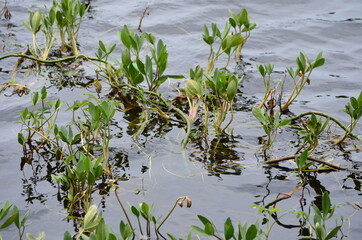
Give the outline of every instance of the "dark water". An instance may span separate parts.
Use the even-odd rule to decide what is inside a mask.
[[[156,215],[165,215],[178,196],[188,195],[193,201],[192,209],[177,209],[163,229],[180,237],[186,237],[190,224],[198,224],[196,214],[202,214],[209,218],[223,231],[222,224],[228,216],[235,222],[253,222],[263,217],[250,207],[255,204],[266,204],[275,199],[278,193],[291,191],[299,182],[295,173],[283,169],[254,165],[263,158],[254,155],[258,146],[258,138],[264,134],[260,126],[249,111],[251,107],[259,102],[263,95],[262,81],[255,69],[256,64],[271,62],[275,64],[275,70],[283,72],[286,66],[295,66],[295,57],[303,50],[313,59],[320,50],[328,62],[313,73],[311,85],[306,87],[301,95],[289,110],[296,114],[310,110],[322,111],[339,119],[345,124],[349,124],[347,116],[342,110],[350,96],[357,96],[362,88],[362,47],[361,43],[362,29],[362,2],[358,0],[343,2],[338,0],[326,1],[313,0],[294,1],[112,1],[92,1],[92,8],[82,26],[79,39],[81,52],[92,56],[98,46],[98,39],[110,44],[119,43],[118,32],[125,23],[132,29],[137,28],[140,16],[146,6],[150,6],[150,14],[143,19],[142,31],[154,33],[157,38],[165,40],[169,54],[169,73],[186,75],[191,67],[206,64],[208,49],[202,40],[202,26],[214,22],[222,27],[228,17],[228,9],[237,12],[242,8],[247,8],[252,21],[259,25],[252,33],[243,52],[247,75],[236,104],[239,110],[231,127],[240,137],[224,144],[224,149],[218,152],[203,152],[196,143],[191,143],[184,152],[179,148],[184,131],[176,127],[164,135],[160,136],[151,131],[140,138],[144,153],[140,152],[127,132],[127,118],[120,118],[118,131],[124,136],[112,142],[112,156],[119,165],[118,172],[130,178],[122,184],[120,193],[124,201],[136,205],[140,202],[145,201],[156,205]],[[29,232],[35,234],[44,230],[48,239],[61,239],[65,229],[73,232],[72,225],[63,220],[66,214],[56,197],[57,190],[42,178],[46,173],[44,169],[36,171],[29,164],[20,172],[21,147],[17,142],[17,133],[20,126],[14,123],[18,120],[18,112],[30,104],[29,96],[20,97],[0,95],[0,203],[8,200],[24,211],[31,209]],[[333,203],[338,205],[361,201],[360,176],[344,172],[309,174],[309,193],[305,195],[307,209],[313,200],[318,198],[322,190],[329,190]],[[27,44],[31,42],[31,36],[20,21],[28,18],[28,8],[35,9],[44,5],[47,1],[14,1],[7,3],[13,15],[10,21],[0,20],[0,36],[5,47],[1,54],[22,51],[25,46],[19,47],[13,43]],[[343,206],[336,209],[336,216],[344,216],[347,221],[342,228],[346,239],[361,239],[361,213],[349,206]],[[324,142],[320,153],[332,152],[333,161],[347,167],[360,166],[362,154],[358,152],[344,154]],[[113,194],[103,199],[105,220],[116,230],[123,216]],[[271,151],[274,157],[292,154],[295,150],[290,140],[297,140],[293,131],[284,131]],[[75,100],[94,90],[68,87],[58,91],[53,86],[51,96],[65,100]],[[32,84],[32,90],[39,90],[43,85],[51,86],[49,79],[19,74],[17,80],[21,83]],[[297,239],[298,231],[276,227],[271,232],[270,239]],[[0,83],[8,81],[11,76],[3,71],[11,71],[15,60],[0,61]],[[300,193],[296,193],[289,199],[279,204],[283,210],[300,209],[299,201]],[[175,82],[171,81],[161,89],[167,95],[172,92]],[[14,228],[1,233],[5,239],[14,239]],[[281,220],[291,223],[297,223],[297,219],[289,216]],[[361,123],[356,128],[356,133],[362,134]],[[99,203],[103,197],[96,195],[94,203]],[[282,166],[294,167],[288,162]],[[68,123],[67,116],[60,116]],[[330,130],[339,132],[337,128]]]

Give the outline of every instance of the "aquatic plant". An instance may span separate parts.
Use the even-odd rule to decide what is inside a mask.
[[[300,120],[301,129],[298,133],[299,136],[303,137],[304,141],[302,145],[297,151],[297,153],[308,144],[309,153],[313,152],[318,145],[318,138],[327,127],[331,120],[345,131],[344,136],[334,142],[337,144],[343,142],[349,136],[358,139],[360,138],[352,134],[352,132],[362,114],[361,106],[362,96],[362,92],[357,100],[355,97],[351,97],[349,102],[346,106],[344,110],[350,117],[350,124],[346,127],[337,119],[324,113],[314,111],[306,112],[291,118],[282,120],[281,116],[284,115],[288,108],[297,97],[307,83],[310,84],[310,78],[311,74],[314,69],[323,65],[325,60],[320,52],[312,63],[302,51],[296,60],[298,67],[295,71],[291,67],[286,70],[294,81],[294,87],[288,99],[283,104],[282,99],[285,87],[285,80],[277,79],[273,85],[271,76],[274,68],[274,64],[267,64],[256,66],[263,79],[265,91],[264,97],[258,106],[253,108],[252,112],[262,125],[265,133],[267,134],[267,138],[262,149],[264,151],[270,147],[277,135],[278,128],[287,125],[296,120]],[[312,115],[309,119],[303,121],[302,116]],[[317,119],[317,115],[326,119],[323,123],[322,118]]]
[[[273,116],[271,111],[269,114],[263,107],[262,109],[258,107],[253,107],[252,111],[253,115],[257,118],[262,125],[265,133],[267,134],[267,139],[262,148],[263,151],[267,150],[272,145],[278,134],[278,130],[279,128],[289,124],[291,121],[290,119],[286,119],[282,120],[280,112],[278,110]]]
[[[63,191],[65,188],[68,193],[65,199],[64,199],[66,203],[65,206],[67,209],[70,217],[77,214],[88,211],[92,203],[92,196],[95,186],[96,181],[102,176],[107,165],[101,162],[102,158],[92,159],[88,156],[81,152],[80,151],[79,156],[73,155],[69,156],[65,161],[65,171],[55,175],[51,175],[53,180],[58,184],[62,185]]]
[[[298,96],[304,87],[308,82],[309,85],[311,81],[310,77],[314,69],[324,65],[325,61],[325,58],[323,58],[323,52],[321,52],[317,55],[316,59],[312,62],[311,62],[306,54],[302,52],[300,52],[299,57],[296,58],[297,67],[295,71],[292,67],[287,68],[287,72],[292,78],[294,82],[294,86],[292,91],[289,97],[284,104],[285,105],[282,105],[280,110],[283,112],[287,110],[289,106]]]
[[[246,9],[242,9],[237,15],[231,11],[229,11],[231,16],[225,26],[224,30],[222,32],[215,23],[211,24],[211,30],[204,24],[204,29],[203,38],[204,42],[208,44],[210,48],[207,64],[205,70],[205,74],[207,75],[213,72],[217,59],[223,54],[227,54],[227,64],[221,69],[225,69],[229,65],[230,59],[233,53],[237,54],[236,55],[236,61],[239,61],[242,49],[245,43],[250,35],[250,31],[256,27],[256,24],[250,22],[248,13]],[[234,28],[234,32],[230,32],[232,26]],[[218,46],[214,48],[214,44],[218,44]]]
[[[351,134],[353,130],[357,124],[362,115],[362,91],[361,91],[358,98],[352,97],[350,98],[350,102],[347,104],[343,110],[345,112],[349,115],[350,119],[350,124],[347,126],[346,131],[343,137],[342,136],[339,140],[335,141],[335,144],[338,144],[344,141],[347,137],[351,136]]]
[[[130,205],[130,210],[137,221],[138,228],[134,227],[127,212],[116,191],[116,184],[112,182],[110,183],[115,189],[115,193],[126,218],[126,223],[122,220],[120,221],[119,228],[120,235],[116,234],[107,224],[103,218],[102,213],[98,213],[98,209],[96,205],[91,205],[86,213],[82,222],[82,229],[77,233],[72,236],[67,230],[64,234],[64,240],[81,239],[120,239],[125,240],[139,238],[145,238],[150,239],[151,237],[155,239],[166,239],[160,232],[161,227],[172,213],[177,205],[183,207],[184,202],[186,202],[187,208],[191,207],[191,201],[187,196],[179,197],[167,215],[163,218],[156,218],[153,214],[153,205],[150,205],[144,202],[140,203],[138,207]],[[142,226],[141,220],[142,218],[145,222],[144,226]],[[152,228],[151,224],[153,224],[153,230]],[[152,231],[154,235],[151,234]]]
[[[29,23],[23,22],[33,34],[33,55],[24,54],[8,55],[0,58],[12,57],[16,56],[26,59],[30,59],[40,63],[51,64],[75,61],[81,59],[87,60],[95,64],[97,76],[106,79],[108,84],[120,94],[122,99],[126,100],[128,94],[136,91],[137,105],[147,110],[150,104],[163,118],[170,119],[163,109],[170,109],[170,104],[163,100],[162,94],[157,93],[158,88],[169,78],[185,78],[181,75],[166,75],[168,55],[166,46],[161,39],[157,41],[153,35],[148,33],[137,34],[125,25],[119,35],[124,48],[120,61],[113,57],[114,63],[109,62],[109,58],[116,48],[115,44],[109,47],[99,40],[99,48],[95,57],[84,56],[78,53],[75,41],[86,9],[84,5],[73,0],[63,0],[59,3],[55,1],[49,11],[45,13],[38,11],[30,13]],[[210,35],[207,27],[204,28],[204,41],[210,45],[210,53],[205,75],[202,70],[197,79],[205,90],[201,99],[204,109],[204,126],[209,124],[209,115],[213,118],[214,128],[218,136],[228,127],[233,119],[233,113],[225,127],[221,126],[225,119],[228,112],[233,112],[232,105],[239,85],[242,79],[233,74],[214,69],[214,65],[221,54],[226,54],[228,58],[225,68],[234,52],[239,59],[241,50],[250,34],[250,32],[256,25],[250,22],[247,11],[243,8],[237,15],[230,11],[231,16],[222,34],[216,24],[212,24],[212,34]],[[62,45],[61,49],[68,47],[65,40],[65,33],[69,34],[68,38],[72,43],[71,47],[75,56],[71,56],[52,60],[46,60],[54,41],[53,26],[55,22],[61,37]],[[194,97],[189,90],[191,82],[195,76],[190,76],[191,80],[186,83],[186,90],[190,105],[191,114],[187,119],[179,108],[172,106],[173,110],[183,118],[187,127],[187,132],[182,147],[186,145],[191,126],[190,122],[196,119],[197,112]],[[45,33],[46,39],[46,46],[44,52],[37,42],[36,35],[41,30]],[[141,52],[146,41],[151,54],[141,58]],[[100,78],[93,82],[97,89],[101,89]],[[144,90],[142,86],[145,81],[148,87],[148,91]],[[215,53],[213,43],[220,45]],[[154,101],[155,97],[161,99],[161,104]],[[152,97],[145,96],[146,94]]]
[[[199,219],[203,225],[203,228],[198,227],[193,225],[190,229],[190,232],[195,234],[198,236],[203,236],[214,237],[215,239],[224,240],[234,239],[241,240],[249,240],[260,239],[262,232],[260,228],[258,223],[252,224],[244,223],[240,223],[235,227],[232,222],[231,218],[227,218],[224,224],[224,233],[222,234],[218,233],[214,224],[208,219],[202,215],[198,215]]]
[[[282,200],[287,199],[289,195],[285,197],[279,198],[264,206],[255,206],[258,210],[259,214],[264,214],[267,218],[261,226],[258,221],[255,224],[239,223],[236,227],[228,217],[223,226],[224,233],[219,233],[214,223],[207,218],[201,215],[197,216],[204,227],[191,226],[187,239],[192,239],[192,235],[201,236],[205,236],[223,240],[234,239],[243,240],[264,239],[268,239],[271,231],[275,223],[281,224],[281,218],[286,215],[295,215],[298,219],[303,218],[300,225],[288,225],[293,227],[304,228],[308,223],[308,235],[303,235],[297,239],[321,239],[326,240],[334,238],[342,227],[343,221],[340,224],[336,219],[336,226],[328,231],[327,223],[334,215],[336,206],[331,204],[328,192],[322,193],[322,204],[319,208],[314,202],[312,206],[312,214],[305,211],[288,211],[278,218],[277,214],[281,210],[274,205]],[[136,219],[139,228],[134,228],[121,201],[119,200],[127,220],[126,223],[121,219],[119,229],[120,234],[116,234],[108,225],[96,205],[91,205],[82,219],[82,226],[79,232],[73,235],[68,231],[64,232],[63,240],[84,239],[122,239],[124,240],[136,238],[134,236],[151,238],[151,223],[154,224],[154,239],[166,239],[159,231],[161,227],[171,214],[178,204],[181,208],[186,201],[187,207],[191,207],[191,200],[186,196],[178,198],[169,212],[162,220],[156,219],[152,212],[153,207],[143,202],[137,207],[130,205],[130,210]],[[20,217],[18,208],[12,205],[7,201],[0,209],[0,222],[2,222],[0,229],[6,228],[13,224],[19,229],[19,239],[22,239],[27,223],[27,219],[29,215],[29,211],[22,217]],[[44,239],[45,233],[41,232],[36,239],[30,233],[26,234],[28,240],[38,239],[39,240]],[[183,238],[177,238],[171,234],[166,234],[169,238],[174,240]],[[144,232],[142,229],[140,218],[145,220]],[[264,231],[262,225],[268,225]],[[114,183],[110,183],[114,186]]]
[[[320,209],[314,202],[312,206],[314,212],[313,221],[310,216],[313,216],[302,211],[297,214],[303,215],[306,219],[309,225],[310,231],[310,236],[298,238],[301,240],[313,239],[324,240],[328,240],[334,238],[338,232],[341,228],[343,223],[343,218],[341,225],[336,221],[335,227],[330,231],[327,229],[326,222],[333,217],[336,206],[331,204],[330,198],[328,193],[329,192],[325,191],[322,196],[322,206]]]
[[[59,32],[62,45],[61,44],[61,48],[64,52],[68,46],[76,56],[79,55],[78,51],[77,40],[81,24],[84,16],[87,11],[86,5],[82,2],[78,0],[62,0],[59,2],[54,0],[51,12],[53,10],[55,14],[55,18],[56,22]],[[68,45],[67,41],[70,41],[71,45]]]
[[[323,123],[321,117],[319,120],[313,113],[310,118],[305,121],[302,120],[302,122],[303,130],[298,131],[298,135],[304,138],[304,142],[302,146],[300,147],[298,151],[303,148],[306,146],[305,145],[309,144],[308,150],[309,154],[313,152],[318,145],[318,142],[319,136],[325,129],[328,125],[329,121],[328,117]]]
[[[55,101],[51,100],[47,100],[47,91],[44,86],[39,94],[39,92],[34,92],[32,96],[32,105],[31,109],[25,107],[20,113],[20,123],[22,127],[18,134],[18,142],[23,146],[23,150],[25,157],[22,166],[26,163],[30,163],[33,156],[33,152],[38,150],[45,142],[49,142],[61,152],[60,148],[55,142],[51,140],[49,135],[53,132],[56,126],[55,124],[58,114],[63,103],[59,99]],[[39,141],[34,141],[36,136],[40,137]]]
[[[44,12],[37,10],[39,11],[30,12],[29,18],[29,22],[22,20],[27,29],[32,33],[33,41],[32,51],[35,56],[43,60],[47,59],[56,39],[56,35],[58,32],[61,42],[60,50],[65,53],[69,47],[75,56],[79,56],[77,42],[77,38],[82,20],[87,10],[85,4],[78,0],[62,0],[60,1],[53,1],[50,9],[45,8]],[[44,49],[41,48],[37,40],[37,36],[40,31],[42,31],[45,37],[44,44]],[[57,30],[54,29],[54,24],[57,24]],[[68,43],[70,41],[70,46]]]
[[[20,116],[21,129],[18,135],[18,141],[23,146],[24,156],[22,164],[31,163],[34,153],[47,145],[53,157],[50,161],[57,161],[57,172],[53,172],[52,179],[65,196],[63,199],[70,218],[76,219],[82,226],[81,231],[72,236],[68,231],[64,235],[64,239],[130,239],[138,235],[148,237],[163,238],[160,229],[178,205],[182,207],[185,201],[188,208],[192,203],[187,196],[178,198],[166,217],[157,219],[153,211],[155,207],[144,202],[137,206],[131,205],[127,211],[115,190],[115,193],[127,221],[120,221],[120,235],[115,234],[107,225],[101,214],[93,203],[93,193],[98,188],[97,183],[110,178],[112,186],[117,187],[114,181],[119,179],[110,172],[109,161],[109,147],[111,139],[111,122],[118,110],[124,111],[139,108],[141,113],[138,124],[132,138],[139,148],[138,138],[144,131],[153,115],[157,115],[168,124],[172,121],[185,128],[185,135],[180,146],[185,149],[192,129],[196,136],[202,135],[206,140],[211,123],[218,139],[215,148],[233,120],[233,104],[240,85],[243,78],[226,70],[234,53],[237,62],[241,60],[241,52],[251,32],[257,26],[249,21],[248,12],[243,8],[237,15],[230,11],[230,17],[222,31],[213,23],[210,27],[204,26],[203,39],[209,46],[210,50],[205,69],[199,66],[190,69],[190,74],[178,98],[187,99],[188,107],[175,105],[175,100],[169,101],[158,91],[168,78],[183,79],[182,75],[166,75],[168,56],[166,44],[149,33],[138,34],[125,25],[119,33],[120,42],[123,48],[120,56],[114,57],[116,44],[108,45],[99,39],[95,58],[78,53],[77,39],[81,23],[87,9],[81,1],[63,0],[59,2],[54,1],[50,10],[30,12],[29,22],[23,22],[34,38],[32,49],[21,54],[12,54],[1,56],[0,60],[10,57],[18,57],[20,62],[26,58],[35,63],[62,67],[64,63],[74,63],[91,62],[95,68],[96,78],[91,84],[101,93],[103,83],[111,85],[110,99],[100,99],[91,95],[88,100],[73,102],[66,111],[71,111],[72,117],[67,124],[60,126],[57,122],[57,116],[63,104],[61,100],[48,100],[46,88],[42,88],[41,92],[34,92],[31,98],[32,106],[22,110]],[[323,65],[325,61],[321,51],[312,63],[309,59],[302,51],[296,59],[297,69],[287,68],[286,71],[293,80],[293,86],[288,98],[283,102],[285,79],[272,81],[274,64],[259,65],[257,68],[263,79],[265,94],[260,104],[252,109],[252,113],[261,124],[267,137],[261,150],[266,150],[272,146],[282,127],[299,119],[298,134],[304,141],[294,155],[265,161],[259,164],[270,164],[288,160],[295,160],[300,183],[295,189],[265,206],[259,206],[259,211],[272,217],[276,222],[268,221],[266,232],[257,224],[239,224],[235,227],[229,218],[224,222],[224,233],[219,233],[216,226],[206,217],[197,215],[204,227],[192,226],[187,238],[191,240],[192,234],[225,239],[256,239],[269,236],[271,229],[279,220],[276,214],[278,209],[272,206],[303,188],[307,183],[305,171],[319,171],[308,167],[317,162],[333,169],[360,173],[360,171],[341,167],[310,155],[319,144],[319,138],[330,122],[334,122],[343,129],[346,133],[334,143],[341,143],[348,137],[355,137],[352,132],[362,114],[362,91],[358,98],[352,97],[344,110],[350,117],[350,124],[346,127],[334,118],[322,113],[307,112],[288,119],[283,118],[289,107],[299,95],[304,87],[311,82],[310,78],[313,70]],[[326,192],[323,196],[323,206],[320,210],[313,204],[314,218],[312,222],[310,215],[304,212],[299,213],[309,225],[311,236],[305,239],[329,239],[335,236],[340,228],[339,224],[329,232],[326,227],[326,221],[332,217],[334,210],[330,205],[329,197]],[[24,234],[23,218],[18,217],[17,208],[12,211],[15,215],[7,218],[11,206],[7,201],[0,211],[0,221],[5,220],[0,227],[6,227],[14,222],[21,236]],[[60,49],[65,55],[69,50],[75,55],[48,60],[49,54],[54,45],[57,31],[60,35],[61,45]],[[44,48],[36,41],[40,31],[45,35]],[[24,85],[14,85],[7,84],[18,88],[25,94],[30,88]],[[225,66],[218,68],[221,55],[228,57]],[[134,218],[137,225],[133,225],[130,216]],[[306,121],[302,117],[311,115]],[[15,70],[22,64],[16,63]],[[170,234],[170,239],[178,239]],[[43,239],[41,233],[37,239]],[[28,235],[29,240],[35,237]],[[148,47],[149,52],[143,50]],[[188,116],[184,113],[188,110]]]
[[[204,109],[204,118],[203,122],[205,134],[207,133],[211,112],[212,114],[212,119],[215,131],[219,136],[229,126],[233,119],[233,110],[232,105],[242,78],[238,78],[236,75],[215,69],[213,75],[203,75],[203,69],[197,66],[195,70],[190,70],[190,79],[186,80],[185,92],[188,99],[190,109],[189,114],[189,121],[194,122],[197,117],[198,109],[199,108],[198,103],[201,102]],[[223,128],[222,125],[229,111],[231,113],[231,117],[228,123]]]
[[[25,213],[23,217],[21,217],[19,211],[18,207],[9,203],[9,201],[6,201],[0,208],[0,222],[2,222],[0,225],[0,230],[8,227],[13,224],[17,228],[19,237],[19,240],[22,240],[24,235],[25,229],[27,225],[27,220],[30,212],[29,210]],[[1,232],[0,234],[0,239],[2,239]]]
[[[129,30],[127,26],[125,25],[119,35],[122,42],[125,47],[122,53],[122,63],[117,63],[122,66],[123,73],[131,85],[137,86],[146,80],[149,91],[157,91],[160,85],[165,82],[169,78],[183,78],[183,76],[167,75],[163,75],[167,67],[168,58],[168,54],[166,46],[161,39],[157,41],[153,35],[148,33],[144,33],[140,36],[133,31]],[[139,57],[145,40],[150,44],[148,46],[152,56],[146,55],[144,61]]]

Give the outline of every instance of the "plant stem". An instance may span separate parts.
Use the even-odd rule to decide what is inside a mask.
[[[119,203],[122,209],[123,213],[124,213],[128,223],[130,226],[132,230],[133,228],[133,227],[131,222],[125,209],[118,195],[117,190],[117,189],[114,190],[117,200]]]
[[[181,201],[181,198],[183,202],[186,198],[187,197],[179,197],[175,202],[173,206],[166,216],[162,221],[158,227],[156,229],[157,233],[161,227],[166,221],[168,218],[172,213],[176,207],[180,199]]]
[[[349,169],[349,168],[342,167],[336,164],[331,163],[320,159],[308,156],[308,160],[326,165],[336,170],[342,170],[351,172],[356,173],[362,173],[362,170]],[[272,160],[268,160],[260,163],[261,164],[272,164],[287,160],[291,160],[295,159],[296,156],[294,155],[289,155],[291,156],[286,156],[278,158]]]
[[[53,64],[63,62],[71,62],[76,60],[79,59],[91,60],[104,63],[106,64],[110,64],[108,62],[102,59],[99,59],[95,57],[85,56],[87,55],[80,54],[77,56],[70,56],[53,60],[49,60],[38,58],[34,56],[30,55],[16,53],[14,54],[9,54],[1,56],[0,55],[0,60],[1,60],[12,57],[23,58],[29,59],[38,62],[48,64]],[[111,65],[114,70],[116,68],[112,65]]]

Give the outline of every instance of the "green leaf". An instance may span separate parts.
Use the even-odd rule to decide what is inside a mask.
[[[115,105],[113,101],[102,101],[101,105],[100,105],[102,113],[106,118],[106,125],[112,119],[115,113],[116,109],[115,110]]]
[[[213,236],[215,232],[215,229],[212,223],[207,223],[206,225],[205,223],[204,232],[208,235]]]
[[[257,107],[253,107],[252,112],[254,116],[255,117],[264,125],[266,125],[266,121],[264,113],[261,109]]]
[[[133,206],[130,207],[132,213],[138,218],[140,215],[140,214],[137,208]]]
[[[55,104],[54,109],[57,110],[61,107],[63,102],[62,101],[58,99]]]
[[[17,228],[20,229],[21,225],[20,227],[20,216],[19,211],[17,207],[18,206],[14,206],[12,210],[12,213],[13,221]]]
[[[210,234],[206,234],[204,230],[199,227],[193,225],[190,227],[190,231],[198,235],[204,236],[208,236]]]
[[[100,39],[99,42],[99,48],[104,52],[106,52],[106,48],[104,44]]]
[[[317,236],[317,240],[318,239],[324,240],[325,239],[326,231],[325,227],[321,224],[319,223],[321,222],[317,222],[315,226],[315,231]]]
[[[326,240],[332,239],[332,238],[336,236],[341,227],[342,226],[338,226],[334,228],[333,228],[328,234],[325,239]]]
[[[317,56],[315,61],[312,63],[312,67],[315,68],[319,67],[323,65],[324,65],[325,61],[325,58],[322,57],[323,53],[321,50]]]
[[[24,215],[20,222],[20,226],[25,227],[26,225],[25,224],[29,216],[30,212],[30,210],[28,210]]]
[[[234,28],[236,28],[236,22],[234,18],[230,17],[229,20],[230,25]]]
[[[37,34],[35,33],[39,32],[41,26],[42,14],[40,11],[36,11],[36,12],[31,13],[30,18],[30,24],[33,34]]]
[[[353,108],[356,109],[358,108],[359,104],[356,98],[355,97],[351,97],[350,99],[350,103]]]
[[[199,220],[204,224],[204,233],[207,235],[214,235],[215,231],[215,229],[211,221],[210,221],[205,217],[201,215],[198,215]]]
[[[264,66],[262,65],[257,65],[257,68],[259,72],[262,76],[264,78],[266,76],[266,72]]]
[[[17,216],[13,215],[11,216],[6,220],[4,221],[0,227],[0,230],[5,228],[9,226],[13,223],[14,223],[16,217]]]
[[[151,58],[147,55],[146,54],[145,61],[145,71],[148,79],[151,81],[153,80],[153,71],[152,62]]]
[[[100,218],[97,217],[98,210],[97,205],[91,205],[91,206],[88,210],[84,218],[84,225],[83,225],[85,230],[90,230],[98,225],[99,221],[100,223]]]
[[[120,232],[123,240],[129,239],[133,234],[133,231],[129,225],[130,224],[126,224],[122,221],[124,220],[121,220],[120,225]]]
[[[127,48],[123,50],[122,55],[122,64],[126,66],[130,65],[132,62],[130,54],[130,50]]]
[[[20,131],[18,134],[18,142],[20,145],[24,145],[25,143],[25,139],[22,133]]]
[[[41,92],[41,100],[45,100],[45,99],[47,96],[47,91],[45,86],[43,86]]]
[[[227,240],[231,239],[234,235],[234,228],[232,222],[230,218],[227,218],[227,219],[224,224],[224,232],[225,240]]]
[[[315,68],[319,67],[324,65],[325,61],[325,58],[320,58],[322,59],[319,59],[314,62],[312,67]]]
[[[21,114],[20,117],[22,121],[24,121],[28,120],[27,115],[28,117],[29,111],[27,107],[22,111],[21,110]]]
[[[64,232],[63,240],[73,240],[73,239],[70,233],[68,232],[70,231],[65,231],[67,232]]]
[[[227,95],[227,99],[230,104],[233,100],[237,92],[238,88],[237,80],[234,79],[230,81],[226,89]]]
[[[278,127],[282,127],[289,124],[291,121],[291,119],[286,119],[282,121],[276,126]]]
[[[56,16],[56,20],[57,24],[60,28],[64,27],[65,20],[63,20],[63,16],[61,12],[59,11],[57,11],[55,15]]]
[[[327,191],[326,190],[323,194],[322,201],[322,211],[325,218],[328,214],[330,210],[331,206],[330,199],[329,195]]]
[[[236,47],[237,46],[241,45],[244,41],[244,37],[240,35],[233,35],[228,42],[228,48]]]
[[[125,24],[120,34],[120,37],[122,42],[127,49],[130,49],[131,45],[130,31],[129,30],[127,26]]]
[[[306,59],[303,53],[301,51],[299,57],[297,57],[296,62],[299,68],[302,73],[305,73],[306,69]]]
[[[97,122],[100,121],[101,116],[101,112],[97,106],[91,102],[88,102],[88,107],[87,109],[92,118],[93,122]]]
[[[187,97],[192,98],[195,96],[202,96],[202,87],[200,83],[194,80],[190,79],[186,79],[186,85],[185,90]]]
[[[258,231],[256,226],[253,223],[248,229],[246,233],[246,240],[252,240],[256,238],[257,234]]]
[[[65,128],[63,125],[60,129],[60,130],[59,134],[62,140],[63,141],[68,144],[72,144],[73,136],[72,128],[69,125],[67,130],[66,126]]]
[[[151,44],[154,45],[155,41],[155,36],[154,38],[153,34],[149,33],[144,33],[142,34],[147,41]]]
[[[247,10],[244,8],[240,11],[239,16],[240,14],[240,19],[239,24],[242,25],[246,25],[244,26],[249,27],[249,16]]]
[[[308,150],[305,150],[299,157],[298,159],[297,157],[297,164],[299,169],[303,169],[305,165],[306,161],[308,157]]]
[[[144,64],[141,60],[137,59],[136,62],[138,70],[143,74],[146,75],[145,69],[145,65]]]
[[[133,85],[137,85],[143,82],[144,79],[142,75],[135,67],[134,64],[130,64],[128,68],[129,75],[129,79]]]
[[[44,232],[40,232],[37,237],[36,239],[32,234],[28,233],[26,235],[28,240],[40,240],[44,239],[45,235],[45,234]]]
[[[312,205],[314,212],[314,221],[315,225],[317,223],[321,223],[322,221],[322,216],[320,211],[318,207],[314,204]]]
[[[6,201],[4,205],[1,207],[0,212],[0,220],[1,220],[7,215],[9,211],[12,206],[9,201]]]
[[[23,23],[26,28],[31,32],[32,32],[32,30],[28,22],[24,20],[22,20]]]
[[[38,92],[34,92],[32,98],[32,103],[34,107],[40,100],[39,97],[39,93]]]
[[[299,132],[298,130],[298,135],[302,137],[304,137],[309,136],[309,132],[305,130],[300,130]]]

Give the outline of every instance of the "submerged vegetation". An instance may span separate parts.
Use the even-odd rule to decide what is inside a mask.
[[[234,136],[231,126],[234,119],[236,96],[243,80],[243,73],[235,73],[227,69],[234,58],[236,64],[242,64],[242,51],[256,24],[250,21],[247,10],[243,9],[237,14],[230,11],[230,17],[222,30],[216,24],[204,25],[202,39],[210,47],[205,67],[200,66],[192,67],[188,76],[166,74],[168,55],[166,44],[149,32],[137,33],[125,25],[119,33],[119,44],[110,46],[99,40],[95,56],[82,55],[78,47],[78,37],[81,26],[88,9],[84,3],[74,0],[54,0],[50,8],[30,12],[28,21],[22,22],[32,35],[32,42],[24,52],[0,56],[0,61],[9,58],[17,58],[11,80],[2,87],[1,93],[10,88],[20,96],[31,92],[32,107],[26,107],[20,112],[19,123],[22,127],[18,134],[18,141],[23,150],[21,169],[34,162],[35,155],[42,152],[48,168],[52,169],[49,181],[58,187],[58,200],[63,203],[67,216],[80,230],[73,234],[65,231],[63,240],[80,239],[134,239],[139,237],[145,239],[180,239],[172,235],[161,233],[161,228],[177,206],[191,207],[191,199],[187,196],[179,197],[165,217],[155,217],[154,206],[143,202],[138,206],[130,205],[127,210],[117,192],[123,177],[116,174],[110,160],[110,146],[113,138],[112,127],[118,115],[133,111],[138,113],[137,123],[132,132],[134,142],[142,152],[138,139],[153,118],[164,129],[178,127],[185,131],[180,147],[184,149],[191,143],[200,143],[205,151],[222,149],[224,141],[231,141]],[[327,221],[332,219],[336,206],[332,205],[327,191],[321,193],[321,207],[313,203],[310,211],[284,212],[278,217],[281,210],[275,205],[299,191],[304,192],[311,172],[344,170],[353,173],[360,174],[362,170],[343,167],[324,159],[316,150],[319,146],[322,134],[325,141],[327,135],[329,147],[352,145],[347,139],[362,140],[352,133],[362,115],[362,90],[358,96],[351,98],[343,111],[350,117],[350,124],[346,127],[337,119],[324,113],[312,111],[293,116],[288,110],[307,84],[311,84],[312,72],[326,62],[321,51],[312,62],[303,51],[296,59],[296,67],[286,67],[285,78],[272,81],[274,64],[266,64],[257,66],[265,92],[263,99],[250,111],[260,123],[266,135],[260,138],[260,147],[257,153],[263,155],[265,161],[257,164],[276,164],[291,159],[297,167],[293,170],[298,175],[299,183],[292,191],[267,204],[255,206],[263,217],[263,222],[234,224],[230,218],[226,219],[222,233],[212,221],[201,215],[197,215],[203,227],[191,226],[187,239],[197,236],[206,236],[218,239],[236,239],[241,240],[268,239],[272,229],[276,224],[283,225],[281,221],[284,216],[295,214],[300,223],[292,227],[301,229],[300,239],[331,239],[338,235],[343,235],[340,230],[344,219],[335,222],[333,228]],[[32,91],[31,86],[17,83],[16,73],[23,66],[37,70],[39,74],[52,66],[61,72],[63,68],[76,68],[87,64],[93,66],[95,76],[87,85],[95,88],[102,97],[91,95],[85,100],[78,100],[72,103],[50,98],[46,86],[40,92]],[[118,232],[110,229],[94,201],[93,195],[96,190],[108,194],[112,191],[115,195],[126,220],[120,220]],[[23,240],[29,212],[21,217],[17,207],[5,201],[0,210],[0,230],[13,225],[18,229],[19,238]],[[291,129],[297,134],[298,147],[291,146],[295,154],[272,159],[271,154],[275,141],[283,129]],[[168,79],[184,79],[184,85],[173,99],[168,99],[159,89]],[[344,131],[339,137],[327,132],[332,123]],[[68,122],[58,120],[58,115],[65,112],[69,118]],[[6,3],[0,15],[11,16]],[[27,239],[44,239],[44,232],[37,237],[27,234]],[[290,93],[285,93],[286,85],[293,82]],[[104,94],[105,86],[109,86],[110,92]],[[116,49],[120,49],[121,54],[116,56]],[[303,193],[300,202],[305,200]]]

